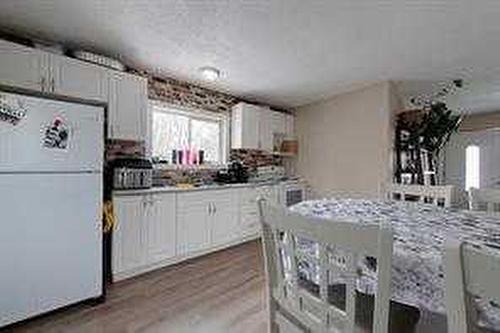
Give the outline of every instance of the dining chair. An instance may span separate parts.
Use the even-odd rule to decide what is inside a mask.
[[[453,203],[455,188],[453,185],[446,185],[438,186],[434,185],[430,186],[418,185],[391,184],[389,192],[390,196],[389,200],[415,201],[433,204],[437,206],[450,207]]]
[[[500,289],[498,284],[500,280],[500,252],[482,245],[463,243],[454,239],[449,239],[446,243],[445,256],[444,260],[446,281],[445,292],[447,312],[448,333],[468,333],[482,331],[477,327],[478,317],[473,304],[478,297],[485,301],[500,304]]]
[[[261,220],[264,258],[267,281],[268,320],[268,332],[289,332],[293,331],[304,332],[361,332],[388,333],[391,274],[391,263],[393,247],[393,235],[389,223],[375,223],[371,225],[363,225],[351,222],[326,220],[304,217],[279,207],[272,206],[263,200],[259,200]],[[356,284],[358,276],[358,263],[368,257],[376,261],[377,288],[374,296],[373,319],[370,328],[363,330],[356,321]],[[306,283],[300,268],[304,266],[303,260],[315,263],[318,283]],[[315,248],[312,254],[300,251],[301,245],[305,242]]]
[[[469,206],[471,210],[493,212],[500,213],[500,189],[490,189],[492,188],[485,189],[481,189],[471,188],[469,191]]]

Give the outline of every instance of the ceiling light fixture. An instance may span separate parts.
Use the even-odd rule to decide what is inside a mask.
[[[205,67],[198,68],[203,78],[208,81],[213,81],[217,80],[220,76],[220,71],[216,68],[207,66]]]

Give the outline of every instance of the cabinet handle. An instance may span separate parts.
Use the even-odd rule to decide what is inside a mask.
[[[54,78],[51,78],[51,91],[54,92],[55,92],[55,82]]]
[[[40,81],[41,91],[44,92],[45,92],[45,88],[46,78],[44,77],[42,77]]]
[[[208,203],[207,207],[208,211],[208,215],[211,215],[211,203]]]
[[[217,210],[215,203],[214,205],[213,203],[213,214],[216,214]]]

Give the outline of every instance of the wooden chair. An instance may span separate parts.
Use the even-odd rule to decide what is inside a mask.
[[[268,332],[273,332],[287,325],[281,332],[290,332],[290,322],[297,331],[318,332],[357,332],[362,330],[355,324],[357,267],[358,260],[368,256],[376,259],[378,281],[374,304],[372,327],[367,330],[376,333],[388,333],[391,274],[391,264],[393,245],[393,235],[390,227],[387,223],[364,225],[343,221],[334,221],[308,218],[286,211],[282,208],[269,206],[264,200],[259,200],[263,236],[263,247],[267,280],[269,319]],[[319,282],[315,292],[304,286],[303,279],[299,274],[298,267],[306,256],[297,246],[306,240],[317,247],[313,259],[318,264]],[[342,284],[344,298],[340,305],[332,299],[332,285]]]
[[[390,200],[417,201],[424,203],[430,203],[438,206],[447,207],[451,207],[453,201],[455,188],[451,185],[437,186],[411,185],[393,184],[390,188]]]
[[[476,323],[477,323],[476,312],[473,307],[473,296],[481,297],[484,300],[495,302],[500,305],[500,290],[499,286],[500,276],[500,253],[484,246],[474,245],[460,242],[456,240],[448,240],[446,244],[445,259],[446,286],[445,290],[447,311],[448,333],[469,333],[478,331]]]
[[[471,188],[469,191],[469,206],[471,210],[493,212],[500,213],[500,189],[479,189]]]

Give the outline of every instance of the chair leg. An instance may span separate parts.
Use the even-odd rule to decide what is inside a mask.
[[[273,299],[272,297],[268,297],[267,312],[268,310],[268,322],[267,329],[268,333],[278,333],[279,331],[278,326],[276,320],[276,315],[277,307],[276,303]]]

